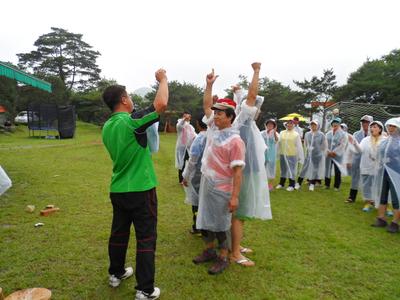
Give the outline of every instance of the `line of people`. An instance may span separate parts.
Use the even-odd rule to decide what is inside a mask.
[[[286,179],[290,180],[286,191],[300,190],[303,180],[307,179],[309,183],[309,190],[314,192],[316,184],[321,184],[324,179],[326,189],[330,188],[332,175],[334,175],[334,190],[339,191],[343,176],[351,175],[351,186],[347,203],[354,203],[359,189],[362,189],[362,196],[365,203],[363,211],[371,211],[374,207],[378,208],[378,218],[373,226],[378,227],[387,226],[390,233],[399,232],[398,222],[400,218],[399,209],[400,181],[400,118],[389,119],[384,126],[380,121],[374,120],[372,116],[366,115],[360,119],[360,129],[352,135],[347,132],[347,127],[337,115],[331,122],[331,130],[325,134],[320,131],[318,121],[314,120],[310,122],[310,130],[304,136],[304,141],[302,146],[300,135],[295,129],[296,125],[294,121],[289,121],[285,124],[286,129],[277,134],[276,130],[277,125],[275,120],[270,119],[265,122],[265,130],[261,132],[267,146],[265,154],[265,166],[268,176],[270,189],[272,189],[272,182],[276,176],[276,168],[277,156],[281,166],[280,181],[275,189],[283,189]],[[385,216],[394,216],[392,221],[388,226]],[[388,207],[388,202],[392,204],[394,212]],[[298,174],[298,165],[302,166]]]

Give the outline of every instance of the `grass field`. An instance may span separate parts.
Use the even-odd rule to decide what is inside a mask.
[[[162,299],[400,299],[400,270],[397,264],[400,251],[400,235],[391,235],[380,229],[370,228],[376,213],[363,213],[361,201],[353,205],[344,204],[349,186],[347,178],[340,192],[319,189],[312,193],[303,188],[301,192],[272,191],[271,198],[274,219],[270,221],[251,221],[246,223],[244,244],[256,252],[250,256],[257,263],[255,268],[243,268],[234,264],[222,275],[213,276],[207,275],[207,266],[196,266],[190,261],[203,247],[201,239],[188,233],[191,222],[191,208],[183,203],[184,194],[177,180],[177,173],[173,166],[175,135],[161,135],[161,149],[154,159],[158,177],[159,219],[156,265],[156,282],[162,291]],[[108,197],[111,163],[101,141],[101,129],[95,126],[79,123],[76,139],[62,141],[29,138],[25,129],[20,127],[14,135],[0,135],[0,165],[6,170],[13,181],[13,187],[0,198],[0,285],[8,295],[15,290],[30,287],[45,287],[52,290],[54,299],[133,299],[135,279],[129,279],[116,289],[109,288],[107,278],[108,258],[107,245],[111,222],[112,209]],[[39,217],[39,210],[48,204],[54,204],[62,210],[48,217]],[[127,258],[127,265],[134,265],[135,244],[131,242]],[[36,211],[31,214],[24,211],[27,204],[36,205]],[[44,222],[44,227],[34,228],[36,222]]]

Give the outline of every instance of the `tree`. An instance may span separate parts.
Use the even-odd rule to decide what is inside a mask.
[[[322,113],[323,124],[322,124],[321,128],[325,128],[325,124],[326,110],[328,102],[333,100],[333,97],[337,91],[336,76],[333,71],[333,69],[324,69],[322,77],[312,76],[311,80],[297,81],[293,82],[302,90],[305,97],[306,102],[316,101],[320,103],[319,108]]]
[[[203,89],[194,84],[185,82],[181,83],[177,81],[172,81],[168,83],[169,87],[169,100],[168,107],[166,112],[162,118],[160,124],[160,128],[162,128],[167,120],[171,126],[175,122],[177,118],[181,116],[184,111],[191,111],[193,118],[197,118],[203,115]],[[152,103],[155,97],[158,88],[158,84],[153,85],[153,91],[147,94],[145,98],[148,103]]]
[[[271,118],[278,119],[278,118],[293,112],[295,110],[301,112],[304,106],[304,95],[298,91],[294,91],[288,86],[286,86],[275,80],[271,80],[267,77],[262,77],[259,82],[259,95],[264,97],[264,101],[261,107],[261,112],[257,120],[257,123],[260,128],[263,128],[265,120]],[[238,84],[244,89],[248,89],[248,78],[244,75],[239,75],[239,80]],[[228,98],[233,98],[232,89],[225,89]]]
[[[111,113],[110,109],[106,106],[102,98],[102,94],[107,86],[119,84],[114,79],[110,79],[102,78],[97,84],[96,86],[84,92],[76,92],[72,93],[72,104],[75,105],[77,115],[79,119],[86,122],[90,122],[95,124],[102,125],[109,117]]]
[[[82,40],[82,34],[78,34],[72,33],[64,29],[52,27],[52,32],[42,35],[35,41],[34,46],[38,48],[30,52],[17,54],[19,61],[19,67],[27,70],[31,70],[37,75],[41,74],[58,76],[66,86],[68,90],[76,89],[82,91],[94,86],[100,79],[100,73],[101,71],[96,63],[96,58],[101,55],[98,51],[94,51],[91,46]]]
[[[271,80],[266,77],[262,78],[260,85],[259,95],[264,96],[264,100],[263,104],[261,108],[261,118],[257,121],[258,125],[262,127],[265,120],[271,118],[277,119],[290,113],[297,112],[301,113],[304,108],[304,95],[300,92],[294,91],[288,86],[286,86],[279,82],[275,80]]]
[[[399,104],[400,92],[400,49],[397,49],[384,56],[380,59],[372,60],[367,59],[361,67],[350,75],[346,85],[340,88],[336,94],[335,98],[347,101],[363,102],[379,104],[377,103],[393,105]]]

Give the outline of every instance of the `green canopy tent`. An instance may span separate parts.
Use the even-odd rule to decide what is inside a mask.
[[[8,78],[13,79],[17,81],[37,88],[51,93],[52,92],[52,88],[51,84],[47,82],[37,78],[29,74],[2,62],[0,62],[0,76],[4,76]]]

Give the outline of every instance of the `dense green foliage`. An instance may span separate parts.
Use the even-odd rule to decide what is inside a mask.
[[[399,105],[400,101],[400,50],[396,49],[385,55],[380,59],[372,60],[368,60],[356,71],[351,74],[346,85],[342,86],[337,93],[337,99],[344,100],[353,100],[358,102],[379,103],[393,105]]]

